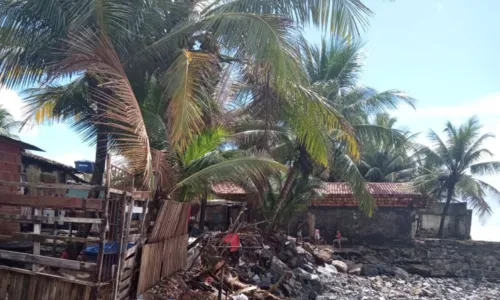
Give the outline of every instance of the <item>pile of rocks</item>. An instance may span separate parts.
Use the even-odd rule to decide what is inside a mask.
[[[476,281],[472,279],[458,278],[425,278],[418,275],[412,275],[406,280],[395,277],[385,276],[363,277],[344,274],[339,274],[333,278],[322,278],[326,292],[317,298],[318,300],[337,299],[341,300],[368,299],[375,299],[379,300],[390,299],[432,299],[453,300],[457,299],[480,300],[489,300],[500,299],[500,285],[484,281]]]

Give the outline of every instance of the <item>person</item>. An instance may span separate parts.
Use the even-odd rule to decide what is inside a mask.
[[[320,231],[319,229],[315,229],[315,233],[314,236],[315,240],[315,244],[316,246],[320,244]]]
[[[335,243],[337,243],[340,251],[341,251],[341,242],[342,236],[339,230],[337,230],[333,246],[335,247]]]
[[[303,242],[303,238],[302,233],[303,222],[301,222],[301,224],[300,222],[298,226],[297,237],[297,243],[301,243]]]

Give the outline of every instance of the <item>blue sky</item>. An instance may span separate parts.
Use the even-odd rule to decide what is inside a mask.
[[[388,89],[402,89],[418,100],[418,107],[416,111],[406,108],[399,109],[392,114],[398,117],[400,126],[421,133],[420,141],[425,142],[425,133],[430,128],[441,132],[446,119],[458,124],[473,115],[477,115],[484,126],[485,131],[494,133],[500,137],[500,60],[496,57],[500,51],[500,20],[497,15],[500,10],[500,0],[399,0],[395,1],[369,0],[364,2],[376,13],[364,35],[366,60],[361,83],[381,91]],[[21,134],[22,139],[46,150],[45,156],[69,164],[78,159],[93,159],[93,148],[81,143],[79,137],[65,126],[60,124],[51,127],[43,126]],[[500,199],[491,199],[491,203],[496,212],[482,226],[474,216],[472,234],[474,239],[493,240],[500,240]],[[20,103],[18,95],[13,91],[0,91],[0,103],[12,111],[15,116],[20,116]],[[488,144],[500,161],[500,138]],[[500,176],[484,178],[500,190]],[[308,37],[312,40],[319,40],[320,34],[308,31]]]

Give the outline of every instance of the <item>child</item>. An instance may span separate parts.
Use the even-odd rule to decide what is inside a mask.
[[[302,231],[303,224],[302,222],[298,225],[297,238],[297,243],[301,243],[303,242]]]
[[[315,229],[315,233],[314,236],[315,240],[315,244],[316,246],[320,244],[320,239],[321,239],[320,235],[320,231],[319,229]]]
[[[335,247],[335,243],[338,243],[339,249],[341,252],[341,242],[342,236],[339,230],[337,230],[333,246]]]

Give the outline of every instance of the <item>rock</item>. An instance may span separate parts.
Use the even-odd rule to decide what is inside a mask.
[[[299,246],[297,246],[296,249],[297,254],[300,255],[306,255],[304,254],[308,253],[303,247]]]
[[[270,268],[269,272],[270,271],[272,275],[277,275],[280,277],[284,275],[286,273],[291,271],[289,267],[278,258],[275,255],[272,259]]]
[[[421,276],[426,277],[430,276],[431,272],[431,270],[428,266],[417,264],[412,264],[414,265],[410,265],[407,267],[407,271],[412,274],[416,274]]]
[[[371,276],[376,276],[380,275],[378,265],[372,264],[363,264],[361,268],[361,275],[366,276],[373,277]]]
[[[356,264],[358,265],[354,265],[349,268],[348,273],[348,274],[353,275],[359,275],[361,274],[361,270],[362,266],[361,264]]]
[[[294,274],[298,276],[298,278],[302,279],[303,280],[311,280],[313,274],[310,273],[300,268],[297,268],[293,270]]]
[[[320,266],[317,268],[317,272],[328,277],[330,277],[335,274],[338,274],[338,272],[336,268],[333,265],[327,264],[324,266],[326,267]]]
[[[306,263],[305,265],[304,263],[303,269],[310,273],[313,273],[315,270],[314,266],[308,263]]]
[[[339,271],[342,272],[347,272],[348,268],[347,264],[345,262],[338,260],[334,260],[330,263]]]
[[[392,270],[394,270],[394,273],[397,278],[402,279],[406,281],[408,281],[410,277],[408,273],[404,270],[398,267],[396,267]]]
[[[302,246],[304,249],[305,250],[311,254],[314,254],[314,250],[311,244],[306,242],[304,242]]]
[[[322,265],[326,263],[331,263],[332,261],[331,253],[325,249],[322,249],[322,250],[315,252],[313,256],[315,257],[317,261],[319,260],[320,262],[318,263]]]
[[[367,263],[372,264],[379,264],[380,262],[381,261],[377,258],[371,255],[366,255],[368,256],[364,256],[363,258]]]
[[[288,240],[285,244],[285,248],[289,251],[294,255],[296,255],[298,254],[297,250],[297,246],[295,241],[293,240]]]

